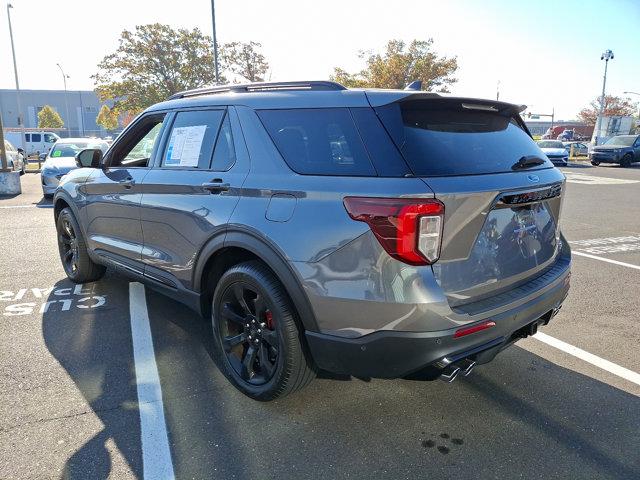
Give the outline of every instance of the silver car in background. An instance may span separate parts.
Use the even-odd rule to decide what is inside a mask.
[[[555,166],[567,166],[568,164],[569,151],[565,146],[562,141],[556,140],[541,140],[537,142],[538,146]]]
[[[107,150],[109,145],[105,141],[93,139],[77,138],[66,138],[57,141],[46,156],[41,172],[41,178],[43,194],[46,198],[52,197],[61,178],[70,171],[76,168],[75,155],[83,149],[100,149],[104,154]]]
[[[9,141],[5,140],[5,150],[7,158],[8,168],[13,171],[18,171],[22,176],[26,171],[26,166],[27,162],[22,149],[14,147]]]

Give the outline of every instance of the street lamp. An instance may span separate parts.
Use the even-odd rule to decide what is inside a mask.
[[[598,145],[599,136],[598,135],[600,132],[602,121],[602,117],[604,112],[605,92],[608,65],[608,61],[614,59],[614,53],[609,49],[601,54],[601,60],[605,60],[605,68],[604,72],[602,92],[600,104],[600,108],[597,125],[596,133],[595,144]]]
[[[57,65],[61,72],[63,77],[64,89],[65,94],[64,95],[66,113],[67,121],[67,133],[68,137],[71,137],[70,132],[70,121],[71,121],[69,113],[69,107],[67,95],[67,90],[66,79],[71,77],[67,76],[59,63],[55,64]]]
[[[21,131],[21,141],[25,156],[27,155],[27,152],[25,138],[24,119],[23,119],[21,103],[19,82],[16,59],[11,20],[10,11],[13,7],[10,3],[7,3],[6,10],[7,8],[7,14],[9,29],[12,53],[16,88],[16,93],[18,113],[18,123],[20,127]]]

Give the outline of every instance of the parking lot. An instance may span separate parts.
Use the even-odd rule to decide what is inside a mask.
[[[628,169],[611,166],[592,167],[585,163],[563,168],[568,180],[561,226],[574,251],[570,294],[558,316],[536,336],[522,341],[455,383],[320,378],[298,394],[270,403],[254,402],[234,389],[218,370],[212,356],[210,325],[179,304],[110,272],[99,282],[78,287],[67,281],[58,256],[51,204],[42,198],[37,172],[22,177],[23,194],[0,201],[0,478],[142,478],[144,457],[146,479],[174,475],[178,478],[591,478],[640,479],[640,343],[640,164]],[[134,317],[147,314],[155,358],[144,358],[149,351],[140,339]],[[161,390],[143,389],[151,363],[156,365]],[[154,418],[156,430],[141,432],[141,418]]]

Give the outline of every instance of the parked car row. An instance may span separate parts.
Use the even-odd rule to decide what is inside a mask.
[[[623,167],[628,167],[635,162],[640,162],[640,135],[620,135],[611,138],[602,145],[591,148],[586,143],[578,142],[562,142],[559,140],[541,140],[537,142],[540,148],[554,165],[561,166],[567,166],[569,155],[573,146],[573,156],[588,156],[592,165],[597,166],[603,163],[613,163],[621,165]]]

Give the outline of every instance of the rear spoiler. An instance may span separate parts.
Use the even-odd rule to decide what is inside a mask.
[[[520,115],[527,107],[526,105],[520,105],[501,101],[468,97],[451,97],[429,92],[391,91],[386,94],[380,94],[375,91],[367,90],[365,93],[369,102],[372,107],[381,107],[393,103],[401,103],[410,101],[423,100],[433,102],[434,106],[464,110],[473,110],[499,113],[503,115],[513,117],[520,127],[531,137],[531,134]]]

